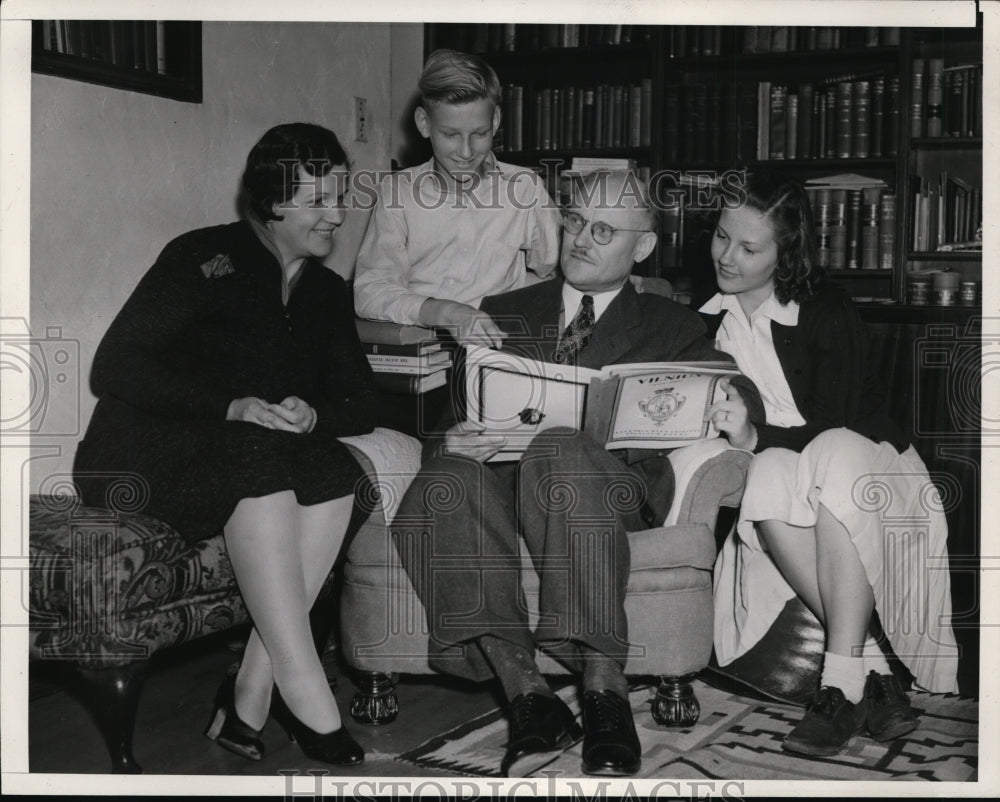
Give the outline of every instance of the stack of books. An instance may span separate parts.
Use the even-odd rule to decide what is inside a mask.
[[[912,64],[910,119],[911,137],[981,137],[983,128],[982,117],[982,64],[968,64],[945,66],[942,58],[914,58]]]
[[[911,191],[914,202],[912,249],[920,252],[962,250],[982,250],[981,229],[983,209],[981,188],[945,171],[941,171],[936,177],[912,176]]]
[[[871,270],[878,269],[889,270],[893,268],[895,257],[895,195],[887,191],[884,181],[853,174],[842,175],[807,180],[806,187],[813,213],[817,240],[817,256],[820,266],[833,270],[854,269]]]
[[[447,369],[452,366],[451,354],[442,348],[442,344],[435,336],[433,330],[424,327],[358,319],[357,324],[358,333],[368,360],[374,372],[376,385],[384,392],[395,394],[420,394],[444,385],[447,381]]]

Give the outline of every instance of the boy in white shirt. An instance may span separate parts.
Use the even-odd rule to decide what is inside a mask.
[[[358,256],[354,282],[356,312],[360,317],[448,328],[459,342],[477,341],[499,347],[503,335],[489,316],[477,309],[482,298],[526,286],[529,270],[541,277],[549,277],[558,261],[560,214],[534,171],[496,161],[492,151],[493,137],[500,124],[500,85],[494,70],[479,56],[440,49],[429,55],[420,79],[421,103],[414,115],[419,132],[432,143],[433,158],[424,164],[385,178]]]

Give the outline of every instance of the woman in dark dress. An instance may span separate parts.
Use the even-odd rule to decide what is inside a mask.
[[[244,208],[241,222],[192,231],[169,243],[113,321],[96,354],[91,381],[99,402],[76,457],[75,475],[84,503],[111,507],[124,479],[143,512],[167,522],[193,543],[222,531],[233,570],[255,627],[236,678],[222,685],[208,736],[229,750],[253,759],[262,757],[261,729],[272,709],[308,755],[330,763],[357,763],[364,753],[343,727],[310,632],[308,613],[336,558],[351,515],[356,484],[364,478],[362,470],[338,437],[372,431],[378,399],[369,366],[356,336],[352,302],[343,279],[317,261],[331,254],[334,233],[344,219],[344,199],[349,177],[346,155],[332,131],[300,122],[270,129],[249,153],[243,178]]]

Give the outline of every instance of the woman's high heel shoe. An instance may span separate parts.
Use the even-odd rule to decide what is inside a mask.
[[[227,679],[220,687],[216,696],[215,711],[212,721],[205,734],[208,738],[229,751],[251,760],[262,760],[264,753],[264,745],[261,739],[262,730],[255,730],[240,719],[235,710],[235,676]]]
[[[298,719],[287,706],[275,687],[271,711],[275,718],[283,727],[291,740],[297,743],[304,753],[312,759],[335,765],[351,765],[361,763],[364,759],[364,751],[343,725],[338,729],[328,733],[317,733]]]

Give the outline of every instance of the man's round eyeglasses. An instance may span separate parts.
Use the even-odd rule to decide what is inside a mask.
[[[648,232],[650,229],[617,228],[600,221],[589,221],[581,215],[575,212],[562,212],[563,226],[568,233],[574,236],[580,234],[586,225],[590,223],[592,236],[595,242],[600,245],[609,245],[617,231]]]

